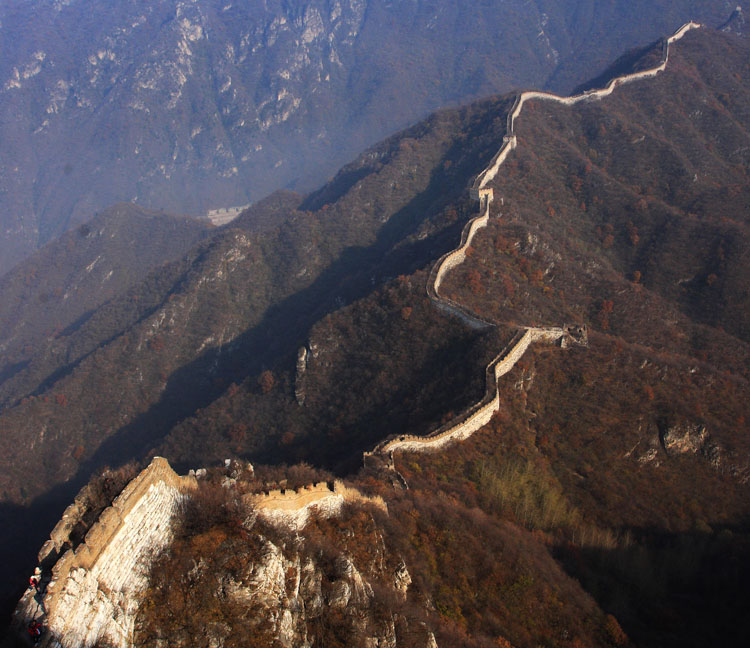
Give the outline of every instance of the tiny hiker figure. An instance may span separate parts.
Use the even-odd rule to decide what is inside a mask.
[[[38,620],[33,620],[28,623],[27,631],[29,635],[35,644],[41,639],[43,626]]]
[[[39,567],[36,567],[33,575],[29,579],[29,588],[37,591],[38,593],[41,580],[41,571]]]

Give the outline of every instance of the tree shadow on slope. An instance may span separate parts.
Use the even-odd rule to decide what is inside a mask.
[[[268,310],[261,322],[227,345],[206,352],[194,361],[172,373],[158,402],[107,439],[81,467],[82,474],[88,474],[103,464],[118,465],[134,458],[139,459],[163,439],[174,426],[209,405],[222,394],[230,383],[238,384],[261,373],[266,367],[280,364],[292,365],[297,350],[308,336],[311,326],[323,316],[369,293],[373,285],[396,275],[412,272],[430,258],[438,255],[441,247],[458,236],[461,224],[457,223],[446,231],[384,253],[382,241],[398,240],[395,225],[385,229],[374,246],[348,248],[318,278],[311,286],[290,296]],[[402,214],[413,222],[412,209],[405,208]]]
[[[426,435],[483,398],[486,388],[485,369],[507,337],[506,331],[468,332],[464,335],[451,335],[441,344],[437,344],[433,334],[445,325],[443,313],[434,312],[434,321],[424,327],[424,342],[416,349],[394,348],[390,356],[364,366],[365,377],[359,381],[352,375],[339,375],[347,362],[347,354],[336,360],[329,359],[325,362],[333,362],[334,385],[328,380],[319,386],[333,393],[331,397],[304,409],[305,425],[315,434],[303,434],[297,443],[290,448],[290,460],[301,458],[339,474],[350,474],[362,465],[362,451],[369,449],[388,436],[403,434]],[[283,429],[294,413],[280,412],[278,426]],[[335,421],[326,418],[329,411],[335,412]],[[263,460],[272,460],[273,456],[264,456]],[[398,383],[390,384],[395,377]],[[293,402],[290,408],[298,408]]]

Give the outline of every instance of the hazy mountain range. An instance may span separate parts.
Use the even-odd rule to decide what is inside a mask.
[[[146,208],[201,215],[211,208],[248,204],[283,186],[310,190],[368,145],[440,107],[517,87],[544,87],[565,92],[594,76],[625,49],[646,44],[691,18],[716,25],[734,8],[725,0],[654,1],[524,0],[459,3],[446,1],[312,0],[291,3],[238,0],[10,1],[0,5],[0,272],[6,271],[32,251],[115,202],[132,201]]]

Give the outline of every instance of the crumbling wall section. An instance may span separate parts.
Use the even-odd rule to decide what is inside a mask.
[[[135,478],[100,516],[77,548],[68,550],[54,565],[49,576],[43,574],[43,584],[38,593],[28,590],[17,607],[15,621],[21,630],[31,619],[40,620],[45,627],[45,634],[39,645],[66,648],[91,648],[104,639],[116,646],[124,648],[130,645],[138,603],[137,596],[147,585],[147,573],[152,557],[170,542],[173,516],[179,511],[195,484],[195,477],[179,477],[164,458],[157,457]],[[67,541],[62,530],[70,527],[69,521],[63,518],[64,526],[57,525],[53,531],[52,545]]]
[[[306,525],[313,514],[325,517],[332,517],[338,515],[345,503],[372,505],[387,512],[387,507],[381,496],[372,497],[364,495],[356,489],[348,487],[338,479],[331,483],[325,482],[312,484],[298,489],[276,489],[263,494],[247,495],[246,499],[255,509],[261,517],[272,523],[300,530]]]

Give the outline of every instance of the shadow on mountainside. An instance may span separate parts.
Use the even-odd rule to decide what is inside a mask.
[[[620,57],[598,76],[574,88],[569,96],[575,96],[590,90],[605,88],[613,79],[657,66],[662,62],[663,55],[662,48],[664,40],[660,39],[645,46],[630,50]]]
[[[731,648],[750,645],[750,625],[747,614],[750,604],[750,590],[747,586],[750,575],[750,535],[746,522],[733,527],[714,530],[707,526],[689,532],[671,533],[652,528],[631,529],[615,548],[569,545],[556,548],[556,555],[565,568],[592,595],[603,610],[614,615],[632,642],[638,646],[668,648],[701,647],[713,645]]]
[[[158,402],[109,437],[81,467],[78,474],[89,474],[102,465],[119,465],[133,459],[140,460],[167,435],[175,425],[209,405],[224,393],[228,384],[241,382],[260,373],[269,366],[292,365],[298,348],[307,338],[312,325],[327,314],[370,293],[374,286],[401,274],[412,273],[451,247],[460,234],[463,223],[456,223],[433,235],[395,248],[390,246],[406,237],[421,221],[420,214],[437,210],[429,197],[435,194],[434,180],[427,189],[397,213],[381,230],[375,243],[371,246],[347,248],[309,287],[290,296],[268,309],[261,322],[228,344],[206,352],[185,366],[172,373]],[[358,457],[365,448],[352,447],[352,455]],[[184,464],[177,462],[176,468],[188,468]]]
[[[373,287],[400,274],[412,273],[455,246],[464,223],[455,222],[425,236],[402,242],[426,220],[425,215],[437,214],[450,201],[464,201],[465,186],[446,192],[445,178],[438,172],[433,172],[430,185],[384,224],[372,245],[344,249],[310,286],[288,297],[267,311],[261,322],[225,346],[207,352],[171,374],[159,400],[103,442],[90,458],[81,463],[75,475],[65,482],[56,484],[25,507],[0,503],[0,514],[3,524],[0,533],[0,553],[13,557],[12,563],[4,565],[3,612],[10,613],[22,592],[26,574],[33,570],[37,553],[65,508],[95,470],[105,465],[118,466],[134,459],[143,460],[174,426],[208,405],[222,394],[229,383],[239,383],[284,358],[291,363],[298,347],[306,338],[313,323],[326,314],[371,292]],[[358,459],[365,448],[355,444],[349,451]],[[79,364],[79,360],[59,371],[69,373]],[[478,171],[487,160],[480,160],[471,171]],[[461,146],[457,143],[446,156]],[[30,470],[29,479],[34,480],[34,472]]]
[[[284,302],[270,308],[265,318],[266,322],[274,320],[274,309],[283,316],[296,315],[297,309],[314,307],[316,313],[322,315],[364,295],[379,282],[424,266],[449,249],[459,235],[463,224],[456,223],[420,240],[413,240],[396,247],[407,236],[414,235],[418,226],[427,220],[425,214],[438,214],[441,208],[452,201],[471,204],[464,194],[470,180],[489,162],[496,151],[496,143],[502,140],[502,132],[494,134],[487,145],[481,136],[497,126],[487,123],[488,117],[482,113],[482,118],[467,126],[465,138],[457,140],[445,151],[434,165],[428,186],[380,226],[373,243],[367,246],[354,246],[343,249],[312,285],[286,298]],[[28,386],[14,394],[13,403],[18,404],[26,395],[41,396],[58,381],[74,372],[86,358],[121,335],[122,330],[111,330],[92,348],[47,372],[38,371],[36,377],[27,380]],[[312,201],[323,204],[321,196],[339,198],[359,180],[359,171],[376,172],[376,166],[369,165],[358,171],[343,170],[331,183],[305,200],[304,205]],[[128,326],[133,326],[149,317],[166,303],[173,289],[131,317]],[[510,98],[489,98],[483,110],[494,117],[497,112],[503,116],[510,105]],[[189,268],[181,267],[173,270],[172,281],[176,286],[186,281]],[[466,156],[466,141],[478,142],[471,154]],[[245,345],[245,335],[230,344],[230,349]],[[460,162],[448,171],[451,161],[460,158]],[[26,368],[17,366],[9,377]],[[265,325],[262,321],[253,330],[258,331]],[[339,214],[339,220],[347,219],[348,214]],[[224,355],[221,349],[214,353],[218,356]],[[504,129],[504,118],[499,121]]]

